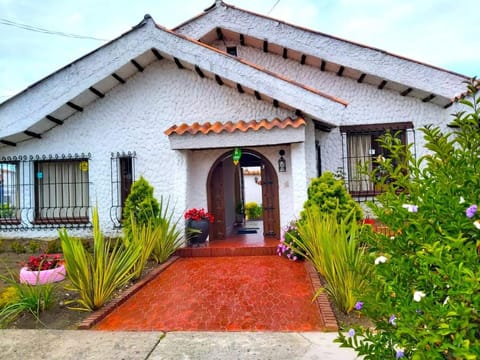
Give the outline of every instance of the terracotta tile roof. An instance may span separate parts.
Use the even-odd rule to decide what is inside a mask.
[[[237,131],[246,132],[250,130],[255,131],[262,129],[270,130],[274,128],[284,129],[288,127],[298,128],[306,125],[306,121],[300,117],[293,120],[288,116],[286,119],[282,120],[275,118],[271,120],[263,119],[258,121],[254,120],[247,122],[243,120],[236,122],[229,121],[225,123],[219,122],[212,123],[208,122],[201,124],[197,122],[190,125],[185,123],[178,125],[173,125],[164,132],[168,137],[172,134],[182,135],[186,133],[194,135],[199,133],[206,134],[213,132],[217,134],[224,132],[232,133]]]

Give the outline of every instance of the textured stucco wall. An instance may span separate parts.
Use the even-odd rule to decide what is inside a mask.
[[[103,98],[93,103],[84,110],[68,119],[63,126],[57,126],[41,138],[25,142],[14,148],[7,147],[0,149],[0,156],[73,153],[90,152],[92,156],[89,166],[91,205],[98,203],[102,229],[108,233],[114,233],[109,216],[111,201],[110,153],[120,151],[136,151],[136,177],[143,176],[154,186],[156,196],[170,197],[179,215],[186,209],[192,207],[207,207],[206,182],[209,170],[213,163],[226,149],[195,151],[171,151],[168,138],[163,132],[173,124],[213,121],[244,120],[293,116],[293,114],[250,96],[224,86],[219,86],[212,80],[199,78],[195,73],[187,70],[179,70],[173,62],[164,60],[154,62],[142,72],[134,76],[125,85],[116,87]],[[50,237],[56,235],[56,230],[35,230],[18,232],[1,232],[1,237]],[[274,165],[278,159],[278,146],[258,148]],[[280,199],[284,208],[292,210],[291,197],[284,193]],[[89,235],[89,230],[71,231],[77,235]],[[290,173],[281,174],[282,182],[290,177]],[[237,135],[243,138],[250,137],[248,132]],[[220,140],[211,146],[223,146]]]

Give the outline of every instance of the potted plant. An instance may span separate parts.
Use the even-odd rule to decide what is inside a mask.
[[[35,285],[40,285],[52,282],[56,282],[64,280],[66,275],[66,272],[63,260],[59,254],[43,254],[36,256],[30,256],[28,262],[24,264],[20,271],[20,282]]]
[[[214,223],[214,216],[210,213],[204,209],[193,208],[185,211],[184,217],[186,220],[186,231],[188,240],[191,245],[196,244],[204,243],[208,237],[209,223]]]

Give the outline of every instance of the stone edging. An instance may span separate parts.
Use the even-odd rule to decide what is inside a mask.
[[[180,258],[177,256],[172,256],[165,262],[160,265],[156,268],[149,272],[145,277],[141,279],[125,291],[119,297],[112,300],[103,306],[99,309],[95,311],[89,316],[81,322],[77,328],[82,330],[86,330],[90,329],[97,324],[102,320],[109,314],[118,306],[122,304],[134,294],[138,291],[144,286],[154,279],[162,272],[177,260]]]
[[[324,322],[324,326],[326,331],[339,331],[338,323],[326,293],[323,292],[316,298],[315,302],[321,315]],[[313,290],[315,294],[321,288],[322,288],[319,276],[313,265],[309,260],[305,260],[304,265],[311,282]]]

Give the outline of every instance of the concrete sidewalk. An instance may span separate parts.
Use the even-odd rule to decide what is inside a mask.
[[[77,360],[82,359],[120,360],[195,359],[205,360],[256,359],[288,360],[292,359],[351,360],[356,359],[355,353],[350,349],[339,348],[338,344],[333,342],[337,335],[336,333],[313,332],[205,332],[121,332],[70,330],[9,330],[0,330],[0,358],[12,360],[21,359]]]

